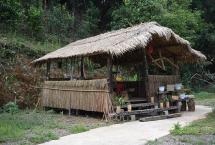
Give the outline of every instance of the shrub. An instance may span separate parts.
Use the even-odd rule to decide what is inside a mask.
[[[18,110],[18,105],[14,102],[10,102],[6,104],[3,108],[4,112],[7,112],[12,114],[17,113],[19,109]]]

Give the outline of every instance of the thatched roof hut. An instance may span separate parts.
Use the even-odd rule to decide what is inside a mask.
[[[149,22],[145,23],[142,23],[138,25],[131,27],[114,31],[109,32],[77,41],[69,44],[63,47],[40,58],[33,61],[34,64],[41,64],[50,61],[58,59],[70,58],[74,57],[87,56],[94,58],[95,62],[99,58],[98,64],[107,60],[102,56],[111,55],[112,58],[119,62],[123,62],[129,57],[129,61],[137,61],[139,51],[137,50],[148,47],[150,45],[157,49],[159,47],[162,51],[163,55],[170,57],[174,55],[175,59],[176,59],[180,62],[196,62],[201,61],[206,59],[205,55],[200,52],[196,50],[192,49],[189,42],[173,32],[170,28],[164,27],[155,22]]]
[[[131,27],[109,32],[77,41],[33,61],[32,63],[36,65],[45,63],[47,64],[46,79],[42,91],[42,102],[43,106],[57,108],[64,108],[69,110],[73,109],[89,111],[102,112],[107,115],[114,111],[113,102],[114,93],[115,94],[123,95],[118,92],[117,86],[123,85],[124,96],[128,96],[128,102],[141,105],[150,105],[149,101],[151,96],[156,96],[157,90],[160,85],[180,83],[179,70],[179,62],[188,63],[199,62],[206,59],[205,55],[198,51],[191,48],[190,43],[176,34],[169,28],[161,26],[155,22],[147,22]],[[139,70],[134,71],[140,78],[132,81],[125,80],[120,82],[117,81],[116,77],[119,72],[118,67],[126,64],[137,65]],[[105,66],[105,77],[100,78],[92,77],[94,79],[87,78],[84,72],[86,71],[84,62],[90,62],[92,61],[98,63],[100,67]],[[50,70],[55,68],[51,62],[56,61],[60,64],[64,61],[57,61],[65,59],[65,75],[61,78],[55,78],[51,75]],[[173,75],[164,75],[150,74],[148,64],[152,64],[163,71],[167,70],[165,66],[166,62],[172,66],[171,73]],[[76,68],[78,77],[75,76],[74,70]],[[69,63],[69,71],[66,70]],[[113,71],[113,67],[115,67],[116,71]],[[130,90],[134,90],[129,95]],[[159,101],[159,97],[154,100]],[[63,67],[58,67],[62,70],[63,70]]]

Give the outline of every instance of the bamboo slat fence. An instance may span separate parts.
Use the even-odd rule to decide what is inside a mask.
[[[96,80],[82,80],[60,81],[45,81],[43,88],[42,95],[42,102],[43,106],[56,108],[73,109],[83,110],[87,111],[102,112],[106,114],[107,114],[111,113],[113,108],[110,96],[108,89],[107,79],[100,79]]]
[[[46,107],[58,108],[71,109],[86,110],[84,111],[102,112],[108,114],[113,112],[113,107],[111,99],[111,96],[108,87],[108,83],[107,79],[98,79],[96,80],[82,80],[60,81],[45,81],[44,85],[42,89],[42,105]],[[149,82],[149,88],[148,93],[150,97],[155,95],[155,101],[157,101],[156,96],[156,94],[160,85],[174,84],[180,82],[180,76],[178,75],[150,75],[148,76]]]

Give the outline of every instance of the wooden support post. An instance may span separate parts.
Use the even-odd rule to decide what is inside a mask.
[[[148,101],[149,99],[150,101],[150,97],[148,93],[149,88],[148,79],[148,66],[146,52],[145,48],[143,48],[143,63],[142,74],[142,78],[144,86],[144,93],[146,94],[144,94]]]
[[[66,75],[68,75],[68,59],[67,57],[65,61],[66,65],[66,69],[65,67],[66,71]]]
[[[70,59],[70,79],[72,80],[74,76],[73,77],[74,72],[73,74],[74,70],[74,63],[73,59]]]
[[[70,101],[69,104],[69,116],[71,116],[71,95],[69,101]]]
[[[174,63],[177,67],[175,70],[175,75],[179,75],[180,73],[180,72],[177,60],[178,59],[174,58]]]
[[[80,69],[81,75],[81,79],[84,79],[85,78],[84,73],[84,57],[81,57],[81,62]]]
[[[50,76],[50,67],[51,63],[49,62],[47,62],[46,67],[46,80],[49,80]]]
[[[112,93],[113,91],[113,82],[112,69],[113,65],[111,56],[108,56],[107,61],[107,72],[108,80],[109,92]]]

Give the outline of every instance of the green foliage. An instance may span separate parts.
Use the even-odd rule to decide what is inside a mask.
[[[106,125],[106,124],[101,123],[99,126],[97,121],[95,124],[95,122],[87,123],[87,125],[80,123],[80,120],[86,122],[85,117],[81,118],[83,117],[72,116],[70,117],[59,114],[57,114],[52,111],[47,112],[43,111],[37,111],[37,112],[30,110],[20,110],[19,112],[13,115],[9,113],[1,113],[0,116],[0,142],[7,143],[13,142],[23,144],[23,141],[28,143],[29,144],[36,144],[56,139],[63,135],[67,135],[73,133],[78,133],[82,132],[87,131],[93,127],[96,128],[96,127],[100,127]]]
[[[211,93],[203,91],[202,91],[198,93],[196,93],[194,94],[196,99],[196,103],[198,104],[210,106],[215,106],[215,93]]]
[[[35,34],[40,33],[43,29],[43,22],[42,18],[43,14],[42,10],[37,8],[33,6],[31,6],[28,12],[27,20],[29,28],[34,31],[31,31],[35,33]]]
[[[67,39],[65,38],[70,37],[73,36],[69,33],[71,33],[70,27],[71,29],[73,22],[74,24],[74,17],[70,15],[69,11],[67,10],[65,6],[54,6],[52,10],[48,12],[47,21],[48,32],[51,34],[55,35],[62,39]]]
[[[148,145],[159,145],[161,143],[157,140],[159,139],[154,139],[156,140],[150,140],[145,144]]]
[[[50,140],[55,140],[59,138],[59,137],[54,134],[55,133],[49,132],[48,133],[44,133],[36,135],[30,138],[30,141],[37,144],[49,141]]]
[[[99,14],[99,9],[92,3],[90,3],[90,5],[86,12],[86,15],[85,13],[84,18],[77,32],[77,36],[78,38],[82,38],[89,37],[89,36],[97,34],[98,32],[99,15],[100,13]]]
[[[7,27],[10,31],[15,30],[17,26],[19,20],[20,22],[22,14],[23,13],[20,1],[18,0],[1,0],[0,3],[0,24],[3,28],[4,30],[5,26],[9,25],[11,27]],[[2,29],[1,27],[0,29]]]
[[[17,124],[9,123],[8,120],[4,120],[2,121],[1,119],[0,124],[0,142],[4,142],[8,140],[9,140],[13,139],[12,140],[21,138],[24,134],[23,128],[22,130],[19,126],[15,125]]]
[[[204,119],[199,120],[195,121],[189,125],[185,127],[181,127],[181,125],[179,124],[175,124],[174,128],[171,131],[172,134],[175,135],[184,135],[188,134],[195,135],[203,135],[208,134],[206,135],[214,134],[215,132],[215,127],[214,129],[215,123],[214,121],[215,117],[215,112],[213,109],[213,112],[209,113],[207,117]]]
[[[113,20],[111,23],[112,28],[114,29],[118,29],[122,27],[133,26],[131,25],[137,24],[143,22],[152,21],[156,21],[162,25],[172,28],[175,32],[179,34],[192,42],[196,41],[197,38],[196,38],[203,25],[203,21],[201,17],[201,11],[194,10],[194,11],[189,9],[190,4],[191,6],[191,1],[184,1],[186,0],[181,1],[173,0],[175,1],[157,0],[152,1],[146,0],[133,0],[135,1],[130,1],[125,5],[121,6],[120,8],[115,10],[112,14]]]
[[[114,96],[113,99],[114,104],[117,106],[121,106],[125,105],[125,100],[123,96]]]
[[[133,76],[129,76],[128,79],[125,80],[132,81],[137,81],[138,79],[138,74],[134,74]]]
[[[83,125],[74,125],[76,126],[72,126],[70,129],[70,133],[71,132],[75,134],[87,131],[90,129],[88,128]]]
[[[9,113],[12,114],[17,113],[19,110],[18,105],[14,102],[8,102],[3,108],[4,111]]]
[[[177,133],[181,132],[182,129],[181,124],[177,123],[175,124],[174,125],[174,126],[172,130],[170,132],[174,134]]]

